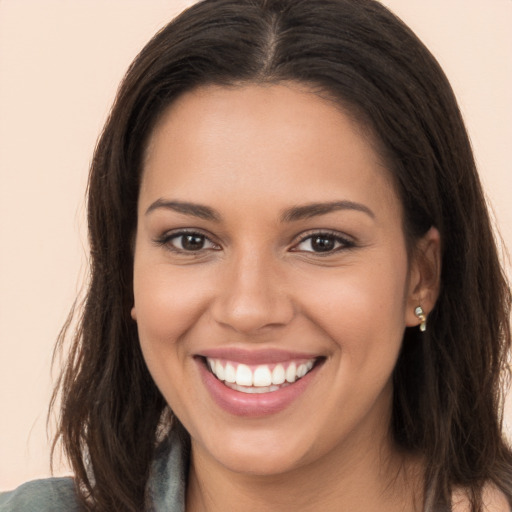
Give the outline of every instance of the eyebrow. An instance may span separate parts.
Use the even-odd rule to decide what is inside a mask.
[[[157,209],[163,208],[187,215],[197,217],[205,220],[209,220],[219,222],[221,219],[220,215],[210,207],[194,203],[170,200],[166,200],[161,198],[151,204],[147,209],[145,213],[147,215]]]
[[[313,203],[295,206],[285,210],[281,216],[281,222],[291,222],[322,215],[341,210],[348,210],[359,211],[366,214],[374,220],[375,215],[369,208],[362,204],[351,201],[344,200],[324,203]],[[153,211],[160,208],[171,210],[180,213],[197,217],[205,220],[209,220],[217,222],[221,221],[221,216],[213,209],[207,206],[195,203],[171,200],[167,200],[160,198],[151,204],[147,209],[145,213],[147,215]]]
[[[281,217],[282,222],[290,222],[313,217],[323,215],[340,210],[352,210],[361,212],[366,214],[373,219],[375,219],[375,213],[365,205],[351,201],[343,200],[324,203],[312,203],[304,205],[295,206],[284,211]]]

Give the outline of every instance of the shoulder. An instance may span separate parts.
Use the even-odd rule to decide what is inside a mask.
[[[484,509],[489,512],[512,512],[511,506],[508,500],[504,494],[498,489],[492,485],[487,485],[484,489],[483,497]]]
[[[74,512],[80,510],[73,479],[69,478],[52,478],[27,482],[16,489],[5,493],[0,493],[0,512],[64,512]]]
[[[485,486],[483,493],[483,503],[485,512],[512,512],[511,505],[505,495],[493,485],[489,484]],[[452,500],[452,512],[471,512],[470,503],[467,494],[464,490],[458,490],[454,492]]]

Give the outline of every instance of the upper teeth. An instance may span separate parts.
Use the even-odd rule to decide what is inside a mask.
[[[223,360],[206,358],[209,367],[212,372],[219,380],[243,386],[268,387],[272,385],[277,385],[294,382],[298,379],[304,377],[313,367],[315,359],[304,361],[294,361],[283,363],[268,365],[259,365],[251,367],[247,365]]]

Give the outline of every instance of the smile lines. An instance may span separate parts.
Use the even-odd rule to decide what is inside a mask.
[[[251,367],[247,365],[218,359],[205,358],[208,366],[211,371],[219,380],[232,389],[247,393],[264,393],[276,391],[281,388],[293,383],[307,374],[314,366],[316,359],[296,361],[268,365],[264,364]]]

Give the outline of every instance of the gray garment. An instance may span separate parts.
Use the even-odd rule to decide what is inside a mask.
[[[151,512],[185,512],[185,457],[183,445],[178,434],[172,434],[157,449],[148,484]],[[74,482],[70,476],[66,478],[52,478],[32,481],[24,484],[12,491],[0,494],[0,512],[80,512],[80,507],[75,493]]]

